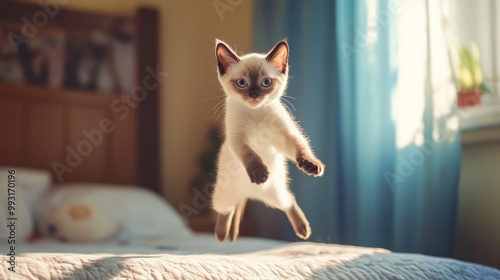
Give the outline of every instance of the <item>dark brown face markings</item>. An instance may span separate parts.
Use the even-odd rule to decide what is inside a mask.
[[[259,68],[252,68],[254,69],[249,69],[249,74],[248,74],[250,82],[250,87],[259,87],[260,85],[260,83],[259,78],[261,73],[261,69]]]
[[[261,89],[259,85],[260,68],[256,68],[252,69],[249,69],[249,81],[250,79],[248,95],[252,98],[256,98],[261,95]]]
[[[273,82],[270,87],[264,87],[260,84],[264,78],[270,78],[264,70],[259,66],[253,66],[255,67],[250,67],[242,71],[241,76],[235,77],[235,79],[231,80],[231,84],[233,88],[234,92],[241,94],[245,99],[252,100],[260,96],[264,96],[273,93],[275,89],[279,84],[276,79],[271,78]],[[237,86],[236,79],[242,78],[246,80],[248,85],[243,88]]]

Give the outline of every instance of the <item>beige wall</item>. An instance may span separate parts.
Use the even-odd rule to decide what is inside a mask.
[[[463,147],[462,170],[460,186],[457,231],[455,257],[469,261],[481,263],[500,268],[500,127],[463,132]]]
[[[244,0],[238,5],[222,14],[222,21],[213,5],[213,1],[183,0],[130,1],[116,0],[73,0],[62,6],[66,8],[105,13],[132,15],[137,6],[146,5],[158,8],[161,16],[160,24],[161,50],[161,70],[171,73],[161,86],[161,154],[162,188],[165,195],[175,206],[182,202],[189,202],[189,184],[191,179],[198,171],[198,158],[204,149],[208,129],[215,120],[212,116],[214,107],[220,99],[204,100],[221,94],[215,71],[214,41],[216,36],[238,47],[238,51],[249,52],[251,45],[253,1]],[[226,4],[227,0],[219,0]]]
[[[222,94],[216,75],[214,48],[215,36],[238,46],[238,51],[246,52],[250,51],[251,39],[252,5],[250,1],[245,1],[231,12],[226,12],[222,22],[212,6],[212,1],[184,1],[176,0],[176,5],[170,9],[166,9],[163,13],[163,24],[165,34],[162,38],[162,44],[165,49],[164,63],[172,74],[164,91],[166,95],[162,99],[162,143],[163,175],[163,185],[166,196],[174,203],[187,198],[185,193],[192,176],[198,172],[198,158],[203,151],[209,126],[215,121],[213,108],[221,99],[205,100]]]

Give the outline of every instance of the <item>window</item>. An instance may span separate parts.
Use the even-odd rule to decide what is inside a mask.
[[[492,95],[483,95],[481,106],[466,108],[460,110],[461,125],[462,130],[467,130],[495,126],[500,126],[500,2],[493,0],[476,1],[464,0],[454,0],[450,2],[450,26],[457,45],[469,45],[473,42],[476,42],[479,48],[480,58],[480,62],[484,77],[493,90]]]

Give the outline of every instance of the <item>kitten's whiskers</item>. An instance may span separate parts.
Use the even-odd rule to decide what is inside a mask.
[[[202,102],[204,102],[218,98],[224,97],[226,95],[222,94],[224,95],[220,95],[205,99],[206,100],[202,100]]]
[[[217,122],[219,117],[224,113],[225,113],[226,109],[226,107],[224,106],[220,106],[224,109],[222,110],[221,110],[216,119],[215,122]]]
[[[219,112],[221,108],[225,108],[225,99],[222,100],[215,105],[213,111],[214,109],[214,113],[212,117],[213,118],[214,118],[218,112]],[[224,111],[223,109],[222,111]],[[220,114],[219,115],[220,117]]]
[[[296,110],[296,109],[293,104],[289,101],[285,99],[283,99],[281,100],[287,103],[292,107],[295,112]]]
[[[280,101],[285,101],[280,103],[285,106],[285,107],[289,113],[289,114],[293,116],[292,110],[290,108],[287,104],[288,103],[289,104],[291,105],[294,111],[295,111],[295,108],[288,100],[284,99],[280,99]],[[285,103],[286,101],[287,103]]]

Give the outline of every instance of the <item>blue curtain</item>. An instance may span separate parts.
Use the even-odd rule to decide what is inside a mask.
[[[311,224],[313,232],[310,241],[381,247],[396,251],[448,256],[452,254],[460,165],[460,139],[456,125],[456,109],[451,75],[441,75],[443,64],[449,74],[445,41],[432,43],[437,33],[430,27],[441,24],[432,14],[442,8],[423,0],[414,7],[406,7],[406,11],[421,11],[417,15],[422,24],[418,25],[403,19],[404,9],[396,10],[389,4],[390,0],[280,1],[255,0],[254,49],[264,53],[279,40],[286,37],[290,45],[290,79],[287,95],[296,98],[291,101],[296,109],[294,114],[310,139],[316,154],[327,166],[325,176],[320,179],[306,176],[291,165],[292,189]],[[414,28],[421,37],[415,35],[417,42],[412,45],[401,31],[405,24]],[[286,240],[297,240],[286,218],[281,215],[281,224]],[[444,62],[437,65],[432,61],[437,54]],[[415,51],[423,57],[412,59],[411,51]],[[411,60],[404,62],[408,52]]]

